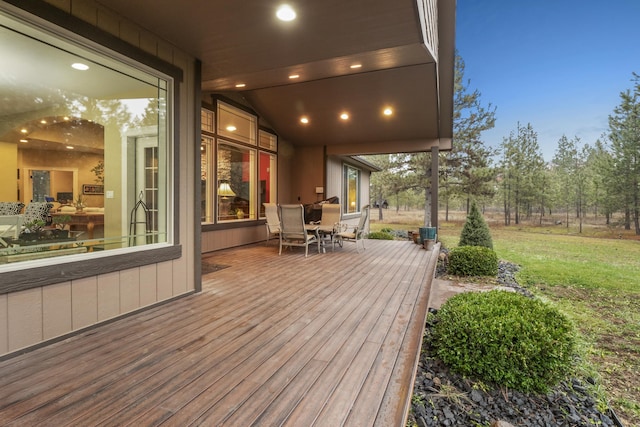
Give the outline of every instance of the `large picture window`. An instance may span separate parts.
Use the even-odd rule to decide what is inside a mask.
[[[0,232],[0,272],[22,268],[37,260],[38,264],[56,263],[61,256],[98,257],[105,254],[149,248],[153,245],[171,243],[172,210],[170,206],[172,134],[172,79],[133,61],[125,63],[106,54],[22,23],[0,11],[0,72],[2,76],[0,118]]]
[[[256,191],[255,184],[256,150],[221,141],[218,145],[218,169],[217,173],[218,181],[218,221],[256,219],[255,208],[256,204],[255,195]]]
[[[344,165],[344,176],[343,183],[344,193],[343,197],[345,202],[344,205],[344,214],[356,213],[360,211],[360,170],[350,165]]]
[[[203,224],[222,224],[232,222],[254,220],[264,217],[263,203],[277,201],[277,135],[263,130],[257,131],[257,116],[218,100],[215,114],[210,108],[202,108],[201,173],[201,195],[202,199],[201,218]]]

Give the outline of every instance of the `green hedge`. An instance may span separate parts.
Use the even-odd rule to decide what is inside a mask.
[[[563,314],[553,307],[539,300],[528,298],[517,293],[501,291],[463,293],[450,298],[437,313],[432,338],[432,343],[436,355],[456,373],[526,392],[543,392],[571,374],[577,351],[575,327]]]
[[[389,240],[394,240],[394,236],[387,232],[380,231],[376,232],[370,232],[367,237],[368,239]]]
[[[496,276],[498,272],[498,259],[496,253],[491,249],[480,246],[463,246],[452,249],[449,254],[448,271],[451,275],[465,276]]]

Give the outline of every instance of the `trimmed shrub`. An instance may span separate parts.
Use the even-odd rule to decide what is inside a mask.
[[[369,233],[367,237],[368,239],[389,240],[394,240],[394,236],[387,232],[379,231],[377,232],[373,232]]]
[[[448,273],[453,275],[464,276],[496,276],[498,272],[498,258],[496,253],[491,249],[480,246],[463,246],[452,249],[449,254],[448,267]]]
[[[477,206],[474,200],[471,205],[470,210],[462,230],[459,243],[459,246],[481,246],[493,249],[492,239],[489,228],[477,207]]]
[[[517,293],[501,291],[463,293],[450,298],[437,313],[432,338],[432,343],[435,353],[451,370],[464,376],[471,377],[521,391],[542,393],[570,375],[577,355],[577,337],[574,325],[555,308],[537,299],[528,298]]]

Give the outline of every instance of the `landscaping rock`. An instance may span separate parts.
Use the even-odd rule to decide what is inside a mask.
[[[591,378],[587,378],[584,383],[581,379],[574,378],[560,383],[545,395],[526,394],[516,391],[493,387],[485,383],[477,383],[453,373],[438,359],[434,358],[430,345],[430,335],[433,324],[428,321],[426,325],[424,341],[413,392],[417,399],[413,399],[412,410],[416,424],[421,427],[490,425],[494,427],[511,427],[515,426],[534,427],[564,426],[577,427],[614,427],[618,425],[607,415],[598,410],[595,398],[589,394],[589,384],[595,381]],[[528,297],[534,297],[529,291],[519,286],[515,278],[520,266],[506,262],[499,262],[498,283]],[[429,308],[430,313],[437,313],[437,309]],[[440,268],[435,274],[446,274]]]

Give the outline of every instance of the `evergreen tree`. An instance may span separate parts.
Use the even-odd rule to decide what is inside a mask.
[[[614,110],[614,114],[609,117],[609,138],[611,142],[611,152],[613,160],[612,171],[614,178],[612,182],[614,186],[608,190],[616,193],[622,196],[622,202],[625,215],[625,229],[630,229],[633,221],[636,235],[640,235],[640,75],[633,73],[634,91],[628,90],[620,94],[621,102]]]
[[[480,101],[480,94],[478,90],[470,91],[469,86],[470,82],[464,80],[465,63],[460,56],[456,54],[454,85],[454,103],[452,151],[446,154],[444,163],[447,173],[447,192],[458,195],[467,199],[467,210],[471,198],[492,197],[494,193],[493,186],[495,175],[490,163],[492,157],[494,153],[491,149],[485,147],[481,138],[481,133],[494,127],[495,123],[495,108],[490,104],[485,108]]]
[[[515,212],[515,223],[519,225],[523,213],[527,216],[531,215],[535,204],[543,199],[539,196],[543,190],[543,185],[545,173],[545,165],[537,139],[537,135],[530,124],[523,128],[518,122],[516,132],[512,131],[509,137],[503,139],[502,148],[503,157],[501,167],[501,183],[503,191],[504,203],[505,225],[510,225],[512,208]]]
[[[493,244],[489,228],[478,208],[476,202],[474,201],[470,205],[470,210],[462,230],[460,239],[459,246],[482,246],[493,250]]]

